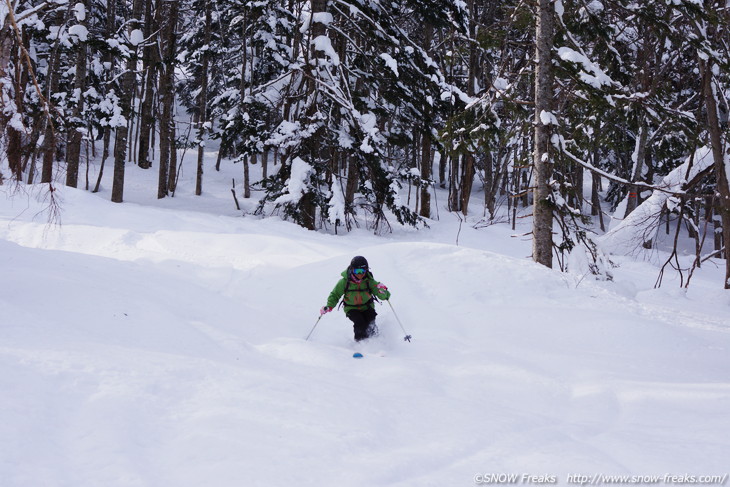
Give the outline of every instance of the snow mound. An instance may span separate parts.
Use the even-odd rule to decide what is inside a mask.
[[[63,225],[49,226],[41,212],[44,200],[0,197],[1,319],[0,331],[0,477],[4,486],[270,486],[274,485],[351,486],[471,485],[479,473],[549,474],[565,485],[568,473],[723,475],[730,445],[730,325],[727,295],[707,293],[699,273],[697,294],[653,290],[646,282],[647,264],[631,264],[617,269],[615,282],[590,281],[537,266],[524,258],[524,245],[514,241],[508,249],[490,233],[464,228],[459,246],[452,243],[456,226],[438,222],[422,233],[397,232],[384,239],[356,231],[343,237],[307,231],[274,218],[255,219],[136,204],[114,205],[82,191],[62,189]],[[375,276],[392,290],[392,302],[377,304],[379,336],[368,343],[354,344],[350,324],[340,309],[318,319],[317,312],[353,255],[366,255]],[[350,358],[356,349],[366,354],[362,361]],[[404,342],[401,325],[414,339]],[[310,341],[303,340],[317,322]]]

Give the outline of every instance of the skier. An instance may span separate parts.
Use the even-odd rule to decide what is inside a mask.
[[[377,328],[375,324],[375,318],[377,314],[374,308],[375,298],[379,299],[388,300],[391,294],[385,285],[378,282],[369,271],[367,260],[361,256],[356,256],[352,260],[348,268],[342,272],[342,278],[337,283],[328,298],[327,303],[320,311],[320,316],[330,312],[336,305],[344,294],[343,302],[345,315],[353,322],[354,338],[357,342],[377,334]]]

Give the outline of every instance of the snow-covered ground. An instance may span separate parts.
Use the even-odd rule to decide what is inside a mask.
[[[192,196],[194,169],[188,168],[175,197],[157,201],[155,173],[129,166],[124,205],[109,203],[109,181],[100,194],[58,187],[62,225],[49,225],[43,188],[0,187],[0,486],[31,487],[456,486],[497,483],[538,484],[541,480],[560,485],[626,474],[621,483],[673,484],[672,474],[693,482],[727,480],[730,464],[730,293],[722,289],[722,266],[709,261],[695,275],[687,293],[671,273],[656,290],[657,262],[617,257],[613,283],[550,270],[530,262],[530,241],[504,224],[474,229],[475,217],[463,224],[441,206],[439,220],[423,231],[399,229],[378,238],[362,228],[344,236],[308,231],[274,217],[240,216],[229,189],[242,166],[227,164],[222,173],[207,168],[203,197]],[[367,257],[375,276],[392,290],[391,306],[378,304],[380,337],[355,346],[349,322],[340,311],[323,316],[309,341],[305,340],[340,273],[355,254]],[[414,341],[405,343],[397,317]],[[357,348],[366,354],[363,360],[350,358]]]

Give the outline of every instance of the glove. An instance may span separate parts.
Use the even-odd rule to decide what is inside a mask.
[[[380,283],[376,285],[376,288],[381,289],[379,290],[387,291],[388,287],[381,283]]]
[[[328,307],[329,306],[325,306],[321,308],[320,312],[320,316],[324,316],[323,315],[332,311],[332,308]]]

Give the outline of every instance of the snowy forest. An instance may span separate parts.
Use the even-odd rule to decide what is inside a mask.
[[[0,487],[432,487],[480,485],[728,485],[730,477],[730,127],[730,0],[0,0]],[[349,292],[363,307],[331,306]]]
[[[728,133],[728,96],[730,92],[730,8],[725,0],[403,0],[130,0],[7,0],[0,5],[0,61],[2,181],[29,184],[65,185],[96,192],[104,172],[113,172],[112,202],[124,202],[125,168],[132,164],[158,173],[157,198],[174,196],[180,149],[197,155],[196,195],[204,192],[203,154],[206,146],[219,146],[217,164],[240,164],[241,181],[233,190],[234,199],[258,197],[257,214],[278,214],[306,228],[342,232],[363,226],[376,233],[385,232],[394,224],[421,227],[432,217],[434,188],[447,189],[447,209],[455,214],[515,217],[517,208],[532,208],[533,260],[549,267],[563,264],[563,256],[578,246],[586,249],[598,274],[604,258],[586,226],[589,222],[605,231],[605,211],[620,220],[615,236],[626,228],[633,246],[650,246],[658,227],[668,221],[697,241],[697,265],[711,257],[725,258],[725,289],[730,288],[730,207]],[[262,181],[249,181],[249,165],[261,165]],[[483,206],[474,207],[473,191],[483,191]],[[95,177],[89,177],[89,161],[101,161]],[[713,253],[703,252],[705,238],[712,243]]]

